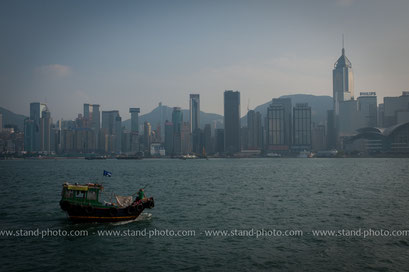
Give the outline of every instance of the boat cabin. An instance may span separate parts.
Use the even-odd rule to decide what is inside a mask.
[[[67,183],[63,185],[62,196],[62,201],[67,201],[71,203],[75,203],[89,205],[100,205],[99,198],[100,193],[103,189],[103,186],[99,184],[95,184],[89,183],[85,185],[71,184]]]

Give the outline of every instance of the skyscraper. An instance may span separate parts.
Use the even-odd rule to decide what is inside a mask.
[[[247,149],[260,149],[261,147],[262,131],[261,116],[260,112],[256,112],[253,110],[249,110],[247,116],[248,139]]]
[[[335,115],[339,115],[339,104],[344,101],[348,101],[349,100],[354,99],[354,81],[353,77],[352,64],[346,56],[344,46],[342,49],[342,54],[337,61],[334,66],[333,73],[333,95]]]
[[[148,152],[150,152],[151,138],[152,129],[151,128],[151,124],[149,122],[145,121],[144,124],[144,150]]]
[[[110,111],[102,111],[102,128],[101,132],[102,134],[100,138],[100,149],[106,152],[114,152],[119,153],[121,152],[122,124],[122,120],[119,115],[119,111],[115,110]]]
[[[200,95],[198,94],[190,94],[189,107],[190,121],[190,125],[191,133],[192,133],[198,128],[200,128]]]
[[[172,155],[173,153],[174,132],[173,127],[173,123],[166,120],[165,125],[165,150],[167,155]]]
[[[96,104],[89,104],[85,103],[83,106],[83,117],[85,120],[85,127],[94,129],[95,130],[99,130],[100,126],[100,105]]]
[[[224,93],[224,151],[231,153],[240,152],[241,147],[240,138],[240,94],[238,91],[226,90]]]
[[[140,108],[130,108],[129,111],[131,114],[131,132],[139,132],[139,118]]]
[[[383,109],[383,113],[382,117],[383,121],[382,127],[389,127],[400,123],[409,121],[409,92],[403,91],[401,96],[397,97],[384,97]]]
[[[293,142],[292,149],[299,150],[311,150],[311,107],[309,107],[307,103],[297,103],[293,110]]]
[[[360,97],[358,97],[358,111],[360,112],[362,121],[361,128],[364,127],[376,127],[377,125],[377,97],[375,92],[360,92]]]
[[[32,142],[33,146],[31,147],[26,146],[29,150],[36,151],[40,151],[41,144],[40,125],[40,120],[42,116],[42,112],[46,110],[47,108],[46,104],[41,103],[37,102],[32,102],[34,103],[30,103],[30,120],[33,120],[32,129],[33,129],[32,136]]]
[[[272,100],[272,104],[270,106],[267,110],[266,137],[266,144],[268,150],[281,151],[289,151],[290,146],[292,142],[291,136],[292,134],[292,105],[291,98],[278,98]]]
[[[173,147],[172,154],[179,155],[181,154],[182,150],[182,134],[183,118],[183,114],[180,107],[174,107],[173,110],[172,114],[173,132]]]
[[[46,109],[42,111],[42,115],[40,119],[40,150],[44,152],[50,153],[51,151],[51,126],[52,124],[51,115],[47,108],[44,108]]]

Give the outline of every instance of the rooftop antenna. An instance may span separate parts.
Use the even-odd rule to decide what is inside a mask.
[[[344,44],[344,34],[342,34],[342,55],[346,54],[345,53]]]
[[[247,111],[249,111],[250,102],[250,98],[248,98]]]

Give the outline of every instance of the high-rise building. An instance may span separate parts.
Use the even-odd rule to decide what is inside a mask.
[[[89,104],[85,103],[83,106],[83,117],[85,121],[85,126],[83,127],[90,128],[91,128],[95,130],[99,130],[100,126],[100,105],[96,104]]]
[[[140,108],[130,108],[129,111],[131,114],[131,132],[139,132],[139,118]]]
[[[360,95],[357,100],[358,100],[358,111],[360,112],[362,121],[361,128],[366,127],[376,127],[377,125],[377,97],[375,92],[361,92]]]
[[[173,132],[173,149],[172,154],[177,155],[183,154],[182,153],[182,134],[183,118],[183,114],[180,107],[174,107],[173,110],[172,114]]]
[[[151,128],[151,124],[149,122],[145,121],[144,124],[144,135],[143,133],[144,139],[144,150],[148,152],[150,152],[151,136],[152,131]]]
[[[191,153],[191,148],[192,150],[191,143],[191,136],[190,123],[188,122],[184,122],[182,123],[181,134],[181,154],[187,154]]]
[[[240,94],[238,91],[226,90],[224,93],[224,151],[231,153],[240,152],[241,148],[240,137]]]
[[[173,123],[166,120],[165,125],[165,150],[167,155],[172,155],[173,153],[174,134]]]
[[[40,120],[42,116],[42,112],[46,110],[47,110],[47,108],[46,104],[41,103],[37,102],[32,102],[34,103],[30,103],[30,120],[33,120],[33,131],[32,135],[33,137],[32,142],[33,146],[31,147],[26,146],[27,149],[28,147],[28,150],[36,151],[40,151],[41,147],[41,139]]]
[[[189,107],[190,122],[191,132],[195,131],[198,128],[200,128],[200,95],[198,94],[190,94]]]
[[[202,152],[204,144],[204,136],[203,131],[199,128],[198,128],[194,130],[192,134],[192,152],[196,153],[197,154],[202,154]]]
[[[311,107],[309,107],[307,103],[297,103],[293,110],[293,140],[292,149],[299,150],[311,150]]]
[[[335,115],[334,110],[328,110],[327,112],[326,131],[326,137],[327,149],[335,149],[336,147],[336,134]]]
[[[260,149],[262,144],[261,142],[262,140],[262,127],[261,114],[260,112],[256,112],[253,110],[249,110],[247,116],[248,139],[247,148],[250,149]]]
[[[292,129],[292,122],[291,118],[292,114],[292,107],[291,98],[280,98],[276,99],[273,99],[272,103],[267,110],[266,139],[266,145],[268,150],[278,151],[283,152],[289,151],[292,140],[291,141]]]
[[[29,120],[31,119],[27,118],[24,121],[24,150],[28,152],[34,152],[34,133],[35,129],[34,120]]]
[[[115,125],[116,117],[119,116],[119,111],[115,110],[111,110],[113,111],[102,111],[102,128],[106,130],[107,133],[112,135],[115,134]]]
[[[122,126],[122,120],[119,115],[119,111],[115,110],[110,111],[102,111],[102,122],[101,137],[99,137],[100,145],[100,149],[104,151],[109,153],[113,152],[120,153],[121,151]]]
[[[352,64],[346,56],[344,46],[342,49],[342,54],[337,61],[334,66],[333,73],[333,95],[335,115],[338,116],[339,114],[339,104],[344,101],[348,101],[349,100],[354,99],[354,81],[352,68]]]
[[[312,137],[311,140],[312,150],[315,151],[323,151],[327,149],[327,143],[326,134],[325,125],[317,125],[313,124],[313,126],[311,136]]]
[[[44,108],[46,109],[42,111],[42,115],[40,119],[40,151],[46,152],[49,153],[51,152],[51,128],[52,124],[51,115],[47,108]]]
[[[114,132],[115,138],[115,151],[116,153],[120,153],[122,148],[122,119],[118,114],[115,119],[115,134]]]
[[[215,152],[221,154],[219,153],[224,153],[224,138],[225,140],[224,133],[224,129],[216,129],[215,132]]]
[[[206,124],[204,128],[203,135],[203,146],[207,154],[213,152],[211,137],[211,126],[210,124]]]
[[[390,127],[400,123],[407,122],[409,121],[409,92],[402,92],[402,95],[398,97],[384,97],[383,110],[383,117],[382,115],[383,122],[382,127]]]
[[[339,103],[339,114],[336,118],[337,132],[337,136],[340,137],[351,136],[355,134],[358,128],[362,127],[362,119],[358,109],[358,100],[349,100],[347,101],[343,101]],[[339,146],[339,141],[338,144]]]

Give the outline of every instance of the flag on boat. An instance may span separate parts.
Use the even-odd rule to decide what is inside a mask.
[[[103,172],[103,176],[106,176],[111,177],[112,175],[112,173],[105,170]]]

